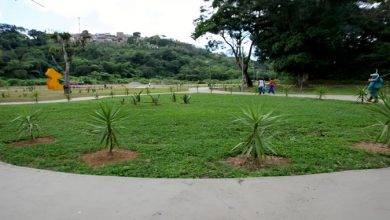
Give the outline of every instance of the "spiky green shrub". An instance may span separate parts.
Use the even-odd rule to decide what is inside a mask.
[[[324,96],[328,91],[327,87],[323,86],[319,86],[321,87],[317,87],[315,90],[316,94],[317,93],[319,101],[320,100],[322,100]]]
[[[366,87],[362,87],[358,88],[358,90],[356,96],[357,94],[357,102],[362,103],[364,103],[367,99],[367,91]]]
[[[137,105],[138,103],[137,99],[135,95],[131,95],[131,103],[132,101],[133,105]]]
[[[286,97],[288,97],[289,94],[292,86],[290,85],[284,85],[282,88],[283,91]]]
[[[381,99],[383,103],[377,103],[370,107],[371,110],[376,113],[380,116],[376,124],[372,125],[372,126],[381,128],[381,132],[378,134],[377,141],[378,141],[389,146],[390,146],[390,101],[388,96],[382,93],[379,95],[380,101]]]
[[[71,100],[71,95],[69,94],[64,94],[64,95],[68,102]]]
[[[248,130],[248,134],[244,141],[237,144],[232,150],[233,151],[239,149],[243,156],[251,156],[255,159],[260,163],[265,159],[266,154],[273,153],[271,154],[276,154],[276,153],[271,146],[269,141],[272,136],[269,132],[271,128],[280,122],[280,115],[274,115],[270,112],[264,114],[259,107],[249,107],[243,111],[242,109],[242,114],[235,119],[234,122],[239,123],[244,128]]]
[[[174,93],[171,93],[171,98],[172,102],[176,102],[177,101],[177,97],[176,93],[172,92]]]
[[[157,106],[158,104],[159,106],[160,95],[149,95],[151,99],[153,105]]]
[[[137,102],[141,102],[141,95],[143,91],[142,90],[138,92],[135,92],[133,96],[136,100]]]
[[[186,104],[190,104],[190,101],[192,97],[190,94],[184,94],[182,97],[183,103]]]
[[[115,95],[113,90],[111,88],[110,93],[111,98],[114,98],[114,94]]]
[[[99,103],[99,107],[91,116],[91,121],[90,125],[93,129],[92,132],[94,133],[101,134],[101,139],[99,143],[104,144],[105,148],[109,148],[109,153],[111,154],[114,147],[119,145],[117,137],[118,133],[119,122],[125,118],[126,115],[120,114],[120,107],[113,107],[112,105],[105,103]]]
[[[31,96],[36,103],[38,103],[39,95],[40,95],[38,91],[36,90],[34,90],[31,95]]]
[[[38,110],[34,112],[30,114],[31,113],[23,114],[19,114],[16,118],[11,121],[12,124],[16,124],[18,129],[17,131],[20,137],[23,135],[27,136],[31,139],[36,139],[39,135],[40,128],[39,123],[41,119],[41,112],[42,111]]]

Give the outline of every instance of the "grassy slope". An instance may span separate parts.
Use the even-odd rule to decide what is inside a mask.
[[[340,170],[382,167],[390,165],[390,157],[347,148],[355,142],[374,139],[376,129],[364,127],[374,122],[369,112],[364,106],[353,103],[338,101],[325,101],[278,97],[243,96],[195,94],[190,105],[171,103],[169,96],[162,96],[162,104],[156,107],[152,106],[148,97],[143,97],[143,104],[135,107],[128,102],[123,109],[129,117],[123,124],[120,137],[122,147],[138,151],[142,154],[137,160],[95,169],[89,168],[80,159],[81,154],[100,150],[99,138],[87,132],[88,114],[96,108],[96,101],[69,103],[11,106],[0,106],[0,141],[8,141],[18,138],[8,123],[18,112],[39,108],[45,112],[46,116],[42,123],[44,134],[56,136],[57,142],[53,144],[22,148],[11,148],[0,142],[0,159],[13,164],[70,172],[109,175],[148,177],[229,177],[285,175],[328,172]],[[231,122],[240,111],[240,107],[252,103],[262,104],[265,110],[271,110],[286,115],[288,121],[277,128],[278,135],[274,139],[275,147],[280,155],[292,158],[292,163],[289,167],[271,168],[254,172],[232,168],[220,162],[232,155],[231,148],[243,139],[246,131]],[[106,99],[119,105],[119,99]]]

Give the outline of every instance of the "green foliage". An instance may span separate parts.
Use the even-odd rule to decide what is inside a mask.
[[[286,97],[288,97],[288,95],[290,91],[292,86],[290,85],[283,85],[282,87],[282,91],[283,91]]]
[[[71,101],[71,94],[64,94],[64,95],[69,103],[70,99]]]
[[[129,91],[130,89],[126,87],[125,90],[125,95],[128,96],[129,95]]]
[[[31,95],[31,96],[36,103],[38,103],[39,96],[40,96],[39,92],[36,90],[34,90]]]
[[[125,98],[122,98],[120,102],[122,104],[120,105],[125,105]]]
[[[157,95],[149,95],[151,99],[153,105],[157,106],[158,104],[159,106],[160,95],[159,94]]]
[[[318,95],[318,99],[321,100],[322,100],[324,95],[328,92],[328,88],[324,86],[320,86],[316,88],[315,91]]]
[[[110,94],[111,98],[114,98],[114,94],[115,95],[113,90],[111,88]]]
[[[99,95],[97,91],[96,93],[95,91],[94,96],[95,99],[99,99]]]
[[[112,106],[112,104],[103,103],[99,103],[99,109],[95,110],[91,117],[92,122],[90,124],[93,129],[92,132],[101,134],[101,138],[100,143],[103,144],[104,142],[104,146],[109,149],[109,153],[112,153],[113,148],[119,144],[117,139],[119,122],[125,118],[125,115],[121,115],[119,106],[116,108]]]
[[[30,36],[21,28],[16,27],[11,29],[2,24],[0,28],[0,57],[4,57],[0,63],[0,76],[10,85],[35,84],[37,79],[45,80],[44,73],[48,67],[54,67],[63,73],[65,69],[61,45],[63,41],[68,53],[71,67],[71,75],[87,84],[104,83],[128,83],[130,78],[171,78],[175,80],[189,80],[194,81],[208,79],[211,68],[213,79],[223,80],[236,78],[240,76],[236,69],[234,60],[228,56],[211,54],[204,49],[198,48],[190,44],[184,43],[169,39],[162,39],[157,36],[138,38],[136,42],[122,43],[105,43],[91,42],[87,44],[83,37],[81,42],[70,41],[69,35],[56,33],[48,34],[42,32],[39,36],[47,39],[38,44],[34,38]],[[30,33],[37,37],[36,33]]]
[[[184,94],[182,97],[183,103],[186,104],[190,104],[190,101],[192,97],[190,94]]]
[[[385,144],[390,147],[390,102],[389,98],[386,94],[382,93],[380,95],[380,99],[381,99],[383,103],[379,104],[374,104],[371,108],[372,111],[378,114],[379,118],[378,122],[372,126],[379,127],[382,129],[377,138],[377,140],[384,144]]]
[[[139,103],[140,101],[141,103],[141,95],[143,91],[142,90],[138,92],[135,92],[132,97],[133,99],[134,100]]]
[[[34,139],[39,136],[40,126],[39,124],[41,119],[41,114],[40,110],[38,110],[30,114],[19,114],[16,118],[11,121],[12,124],[17,124],[19,136],[25,135],[29,137],[30,139]]]
[[[358,88],[357,92],[356,96],[357,94],[357,102],[362,103],[364,103],[367,99],[367,88],[365,87],[361,87],[359,88]]]
[[[177,101],[177,97],[176,93],[172,92],[171,94],[171,98],[172,102],[176,102]]]
[[[272,112],[267,113],[263,113],[259,107],[249,107],[245,110],[243,110],[242,115],[237,117],[237,119],[233,122],[239,122],[241,126],[245,129],[247,129],[249,133],[245,140],[236,145],[232,150],[240,149],[242,155],[247,156],[251,156],[261,162],[265,159],[266,154],[272,153],[273,154],[277,153],[272,149],[270,145],[269,140],[272,136],[269,134],[269,130],[273,127],[280,122],[280,116],[274,116]]]
[[[137,97],[134,95],[132,95],[131,98],[133,105],[138,105],[139,102],[138,101]]]

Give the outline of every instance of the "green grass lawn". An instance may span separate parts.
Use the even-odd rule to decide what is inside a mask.
[[[84,154],[100,150],[99,137],[88,132],[89,114],[97,108],[97,100],[83,102],[10,106],[0,106],[0,160],[17,165],[68,172],[89,174],[146,177],[164,177],[205,178],[307,174],[345,170],[386,167],[390,165],[390,156],[365,152],[348,148],[356,142],[374,140],[377,130],[367,126],[375,122],[371,113],[365,106],[350,102],[264,96],[250,96],[194,94],[190,104],[172,103],[168,95],[161,96],[161,106],[152,106],[149,97],[143,97],[141,106],[132,106],[129,96],[122,110],[129,116],[121,124],[119,140],[122,148],[139,151],[140,155],[136,160],[94,169],[87,166],[80,158]],[[279,133],[273,139],[274,147],[280,156],[291,158],[290,166],[268,168],[256,171],[251,171],[231,167],[223,163],[225,159],[238,153],[230,151],[237,143],[242,141],[248,132],[233,122],[234,116],[240,113],[240,108],[252,104],[262,105],[265,111],[273,110],[278,114],[284,114],[287,121],[271,131]],[[9,123],[18,113],[33,109],[41,109],[45,115],[42,123],[43,135],[52,135],[58,140],[54,143],[38,145],[30,147],[17,148],[6,145],[5,142],[17,139],[15,129]],[[109,98],[104,100],[119,106],[121,98]]]

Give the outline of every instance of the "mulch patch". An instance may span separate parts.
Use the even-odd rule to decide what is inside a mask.
[[[55,142],[55,138],[50,136],[47,136],[43,137],[38,137],[34,139],[22,140],[18,141],[14,141],[7,143],[11,146],[16,147],[22,147],[31,146],[39,144],[49,144]]]
[[[276,166],[283,166],[287,165],[292,161],[288,158],[281,157],[275,156],[269,156],[267,155],[263,161],[264,162],[260,163],[255,159],[251,157],[240,156],[230,157],[225,161],[229,165],[234,167],[243,168],[251,170],[255,170]]]
[[[104,149],[97,152],[86,154],[82,156],[83,161],[92,167],[99,167],[107,165],[109,165],[121,162],[131,160],[137,158],[139,154],[137,152],[129,150],[121,149],[113,149],[112,154],[108,153],[108,149]]]
[[[386,145],[381,143],[369,142],[359,142],[352,146],[355,148],[365,150],[370,152],[379,153],[390,154],[390,147],[389,147]]]

